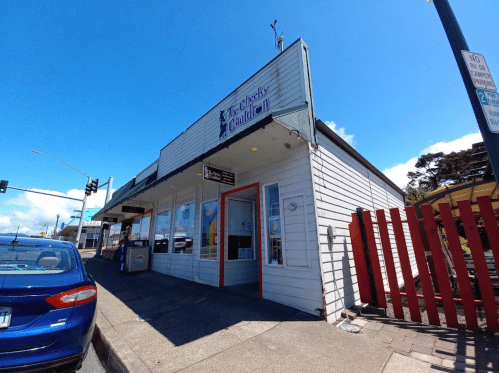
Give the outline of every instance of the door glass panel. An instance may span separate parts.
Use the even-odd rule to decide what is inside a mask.
[[[254,227],[252,202],[233,200],[228,200],[228,215],[229,219],[228,224],[228,260],[249,259],[254,259],[253,239]]]

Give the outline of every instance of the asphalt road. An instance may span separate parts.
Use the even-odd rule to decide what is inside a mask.
[[[89,351],[83,363],[82,368],[77,372],[80,373],[104,373],[106,372],[104,368],[102,366],[98,358],[94,349],[94,347],[91,343]]]
[[[97,356],[93,345],[91,343],[88,353],[84,362],[83,363],[82,368],[77,373],[104,373],[106,372],[99,360]],[[82,259],[94,257],[95,253],[93,252],[88,253],[80,252]]]

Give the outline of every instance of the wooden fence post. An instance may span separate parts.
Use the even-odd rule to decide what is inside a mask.
[[[365,257],[366,264],[368,277],[369,278],[370,288],[372,300],[372,305],[376,307],[378,306],[377,294],[376,293],[376,288],[372,266],[371,259],[369,253],[369,251],[366,231],[364,223],[363,211],[364,210],[360,207],[356,209],[359,221],[359,226],[362,240],[362,244]]]

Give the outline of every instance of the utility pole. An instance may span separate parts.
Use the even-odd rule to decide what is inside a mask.
[[[56,224],[54,228],[53,239],[57,238],[56,237],[58,223],[59,217],[60,219],[60,214],[57,214]]]
[[[102,249],[104,232],[103,225],[104,227],[104,222],[102,222],[101,225],[99,232],[99,237],[96,251],[95,256],[100,258]],[[111,193],[113,178],[109,176],[109,179],[107,183],[107,189],[105,201],[105,205],[108,203],[111,198]]]
[[[489,127],[483,110],[481,106],[479,98],[471,76],[468,70],[462,51],[469,51],[468,46],[455,16],[449,4],[448,0],[433,0],[437,11],[440,18],[449,41],[465,85],[481,133],[485,143],[496,181],[499,185],[499,133],[492,132]]]

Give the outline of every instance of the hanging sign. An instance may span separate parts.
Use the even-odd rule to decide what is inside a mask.
[[[477,88],[477,94],[489,127],[490,131],[495,133],[499,133],[499,95],[497,92],[485,91]]]
[[[122,212],[127,213],[144,214],[145,210],[145,208],[132,206],[122,206]]]
[[[234,173],[218,169],[210,166],[204,165],[203,170],[203,180],[209,180],[233,186],[235,185],[235,175]]]
[[[472,79],[475,88],[479,89],[483,89],[492,91],[496,91],[497,88],[490,72],[487,64],[483,55],[480,54],[462,50],[462,54],[465,61],[469,73]]]
[[[114,217],[103,217],[103,221],[106,222],[114,222],[114,223],[118,222],[118,218]]]

